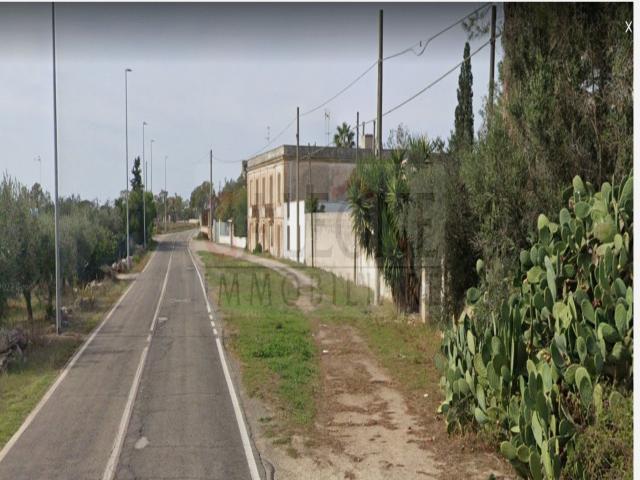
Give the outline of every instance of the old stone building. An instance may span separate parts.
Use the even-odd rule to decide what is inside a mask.
[[[296,145],[282,145],[248,160],[247,168],[248,220],[248,248],[253,251],[259,243],[263,250],[277,257],[285,257],[296,259],[298,253],[296,227],[300,229],[300,261],[304,261],[304,220],[305,212],[304,201],[310,194],[321,203],[329,204],[345,201],[348,180],[356,163],[356,148],[299,146],[299,200],[296,204]],[[372,149],[360,149],[358,154],[362,156],[372,155]],[[298,205],[301,210],[296,222],[296,209]]]

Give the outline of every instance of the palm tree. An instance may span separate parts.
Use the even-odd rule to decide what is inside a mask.
[[[350,179],[347,193],[350,206],[354,232],[359,244],[370,258],[374,259],[386,282],[391,289],[394,302],[403,310],[412,311],[417,308],[419,296],[419,281],[413,263],[413,254],[406,227],[406,218],[410,197],[404,163],[406,152],[400,149],[392,152],[391,156],[380,159],[371,157],[359,161]]]
[[[354,133],[349,125],[345,122],[341,123],[343,124],[337,127],[337,132],[334,136],[334,142],[337,147],[352,148],[355,146],[354,137]]]

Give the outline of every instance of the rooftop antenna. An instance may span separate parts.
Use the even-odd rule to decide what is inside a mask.
[[[326,130],[327,142],[327,147],[330,143],[330,112],[329,110],[325,110],[324,114]]]

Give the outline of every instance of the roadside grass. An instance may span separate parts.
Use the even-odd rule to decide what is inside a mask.
[[[324,270],[323,269],[296,266],[316,280],[318,289],[322,295],[322,301],[312,313],[320,322],[351,325],[360,333],[376,357],[387,370],[403,391],[421,404],[425,404],[424,393],[432,392],[430,400],[436,401],[440,398],[439,375],[433,360],[441,345],[441,332],[438,323],[422,323],[417,315],[408,315],[398,311],[390,301],[384,301],[378,306],[371,305],[372,293],[368,287],[355,285],[352,281],[344,279]]]
[[[33,301],[35,335],[31,340],[22,360],[16,360],[11,363],[6,373],[0,375],[0,449],[4,446],[55,380],[59,372],[83,342],[86,335],[90,333],[100,322],[129,285],[131,281],[113,281],[105,278],[100,286],[94,290],[94,304],[83,309],[75,308],[64,334],[59,337],[51,333],[52,323],[44,319],[45,309],[44,303],[35,296]],[[31,331],[31,327],[28,323],[24,303],[20,298],[10,300],[8,311],[0,321],[0,325],[10,328],[20,327],[27,331]],[[63,300],[65,305],[73,304],[73,295],[70,291]],[[146,263],[151,253],[143,255],[142,260]]]
[[[211,291],[224,315],[225,321],[231,328],[231,349],[238,355],[243,367],[243,381],[250,395],[255,395],[274,403],[298,425],[310,426],[317,408],[314,397],[319,385],[319,359],[312,334],[318,324],[351,325],[368,344],[374,355],[387,370],[419,414],[433,418],[440,399],[439,375],[432,360],[440,348],[441,332],[437,324],[423,324],[413,315],[401,314],[389,301],[375,307],[371,305],[371,291],[325,271],[286,261],[282,263],[301,270],[317,282],[317,287],[310,296],[314,308],[305,313],[292,303],[297,298],[296,286],[276,272],[249,262],[209,253],[200,253],[205,265]],[[271,305],[257,300],[256,279],[263,283],[266,272],[270,275],[272,298]],[[230,295],[233,278],[237,274],[237,289]]]
[[[231,349],[239,359],[242,367],[242,380],[249,395],[261,398],[277,408],[281,421],[273,435],[286,435],[275,441],[288,442],[285,431],[311,427],[316,411],[315,402],[319,379],[318,355],[312,335],[312,329],[304,313],[292,303],[296,300],[296,289],[289,279],[270,269],[248,262],[206,252],[200,252],[206,271],[207,281],[218,308],[222,311]]]

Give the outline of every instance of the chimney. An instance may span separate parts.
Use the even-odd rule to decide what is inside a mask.
[[[367,149],[371,149],[371,151],[374,147],[374,138],[373,134],[364,134],[360,136],[359,147],[360,148]]]

